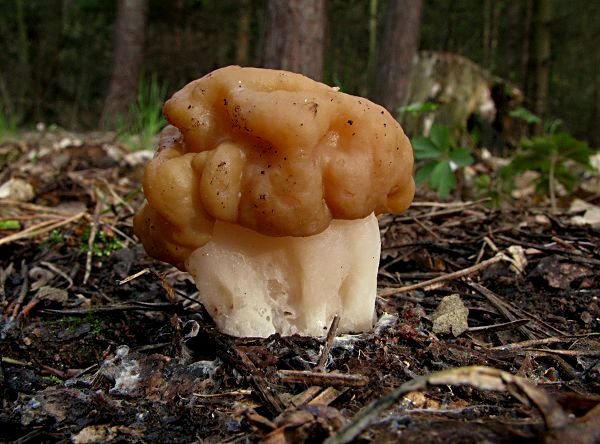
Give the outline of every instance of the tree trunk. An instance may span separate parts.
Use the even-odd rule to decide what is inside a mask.
[[[590,142],[592,146],[600,146],[600,126],[597,124],[600,119],[600,72],[596,72],[593,84],[592,97],[592,109],[589,115],[588,124],[588,131]]]
[[[451,1],[445,5],[445,16],[446,22],[444,25],[445,30],[444,35],[443,42],[441,50],[445,52],[456,52],[456,33],[457,23],[456,25],[458,15],[456,11],[457,7],[456,3]]]
[[[483,66],[487,69],[494,70],[498,38],[498,33],[500,18],[500,10],[501,4],[497,1],[485,0],[483,7]]]
[[[535,25],[536,26],[535,33],[535,95],[534,110],[537,115],[542,117],[546,114],[550,66],[550,44],[551,46],[550,24],[552,16],[552,7],[551,0],[538,0],[537,7]],[[536,133],[541,133],[542,128],[541,124],[536,127]]]
[[[17,41],[18,55],[17,62],[15,69],[18,74],[17,90],[14,94],[14,100],[16,104],[12,110],[10,110],[17,119],[23,119],[28,107],[29,101],[27,98],[32,84],[31,74],[30,53],[30,43],[27,37],[28,31],[25,16],[23,0],[16,0],[17,24]]]
[[[524,35],[522,53],[522,86],[525,99],[525,104],[529,109],[533,109],[533,104],[531,99],[532,93],[532,75],[533,67],[531,54],[533,11],[533,0],[525,0],[526,2],[525,8]]]
[[[114,127],[118,116],[123,116],[128,112],[130,105],[136,100],[139,79],[143,61],[143,53],[147,20],[148,0],[119,0],[118,5],[117,17],[114,35],[115,45],[113,67],[109,89],[104,105],[100,124],[105,127]]]
[[[326,0],[267,0],[262,57],[262,65],[268,68],[283,69],[300,73],[317,80],[321,80],[322,76],[324,59],[326,16]]]
[[[378,0],[370,0],[369,17],[369,47],[367,71],[367,85],[365,85],[365,91],[364,90],[361,95],[365,95],[369,92],[366,89],[372,83],[374,79],[375,68],[377,57],[377,35],[378,13]]]
[[[410,80],[413,59],[418,47],[420,31],[422,6],[422,0],[388,0],[383,35],[379,46],[378,69],[374,90],[373,99],[385,107],[393,115],[397,115],[397,108],[404,104]]]
[[[523,0],[515,1],[509,2],[506,20],[507,20],[506,51],[504,55],[506,60],[507,72],[507,79],[518,85],[523,90],[523,85],[518,83],[521,78],[523,73],[519,72],[520,64],[520,60],[519,56],[522,48],[521,43],[525,38],[521,32],[523,17]]]
[[[239,13],[237,34],[236,55],[236,63],[243,66],[247,64],[249,59],[249,49],[250,27],[252,12],[252,5],[251,0],[241,0],[239,3]]]
[[[491,32],[490,39],[489,60],[489,64],[488,69],[494,71],[496,67],[496,60],[498,41],[498,34],[500,23],[500,18],[501,6],[502,6],[500,2],[495,2],[492,9]]]
[[[37,122],[48,116],[50,102],[49,98],[57,87],[55,79],[60,57],[63,21],[62,23],[63,11],[63,4],[62,0],[46,0],[38,6],[39,21],[37,25],[36,34],[39,36],[35,50],[35,66],[44,68],[35,70],[33,74],[34,78],[33,90],[34,104],[34,118]],[[55,121],[57,116],[51,116]]]
[[[485,68],[489,68],[490,54],[491,25],[492,9],[492,4],[491,0],[484,0],[483,11],[483,34],[482,32],[483,40],[482,44],[483,48],[483,65]]]

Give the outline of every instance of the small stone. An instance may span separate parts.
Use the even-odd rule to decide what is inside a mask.
[[[9,199],[22,202],[27,202],[32,200],[35,196],[35,192],[33,186],[24,180],[19,178],[12,178],[0,186],[0,199]]]
[[[57,302],[62,304],[68,301],[68,292],[62,289],[56,288],[49,286],[44,286],[39,289],[37,295],[39,299],[46,300]]]
[[[582,321],[586,324],[590,324],[593,320],[593,318],[591,314],[587,311],[584,311],[581,315],[580,317]]]
[[[443,298],[432,316],[433,322],[433,333],[451,333],[456,337],[457,337],[468,329],[468,324],[467,319],[469,310],[464,305],[459,295],[457,293]]]

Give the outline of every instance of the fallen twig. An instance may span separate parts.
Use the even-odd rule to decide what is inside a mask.
[[[26,210],[32,211],[36,213],[43,213],[54,214],[62,217],[69,216],[72,214],[70,211],[63,209],[45,206],[24,202],[8,199],[0,199],[0,206],[7,206],[20,208]]]
[[[127,247],[130,243],[134,245],[136,244],[136,241],[131,237],[126,234],[121,230],[114,225],[110,224],[107,224],[110,228],[112,230],[119,235],[124,239],[125,239],[125,244]]]
[[[507,391],[520,400],[526,399],[534,403],[542,414],[547,428],[551,430],[563,427],[569,423],[569,419],[553,398],[524,379],[494,368],[477,366],[446,370],[419,377],[407,382],[391,393],[376,400],[360,411],[334,435],[326,440],[324,444],[340,444],[349,442],[355,438],[373,422],[388,408],[398,401],[409,392],[424,390],[431,386],[448,385],[469,385],[484,390]]]
[[[417,207],[421,206],[432,207],[445,207],[446,209],[438,211],[429,212],[416,215],[408,216],[395,217],[394,222],[412,221],[416,219],[428,218],[451,214],[462,212],[466,208],[467,208],[481,203],[489,199],[482,199],[477,201],[461,202],[454,203],[442,205],[432,205],[432,203],[423,203],[413,202],[410,206]]]
[[[495,308],[511,322],[518,320],[518,317],[511,312],[511,311],[500,297],[490,290],[483,286],[474,282],[470,282],[468,285],[484,296]],[[532,339],[538,339],[534,335],[531,330],[523,325],[518,327],[518,330],[526,337]]]
[[[6,300],[6,296],[5,287],[6,279],[11,275],[14,270],[14,265],[12,262],[4,269],[0,268],[0,304],[4,304]]]
[[[550,349],[531,348],[527,348],[523,350],[526,351],[554,355],[575,356],[579,356],[600,357],[600,350],[572,350]]]
[[[297,407],[306,404],[316,397],[323,388],[319,386],[311,386],[302,392],[294,396],[291,401],[291,405]]]
[[[340,317],[336,314],[333,319],[330,327],[328,331],[325,343],[321,352],[321,355],[317,364],[314,371],[324,371],[329,356],[329,352],[336,336],[337,330],[339,323]]]
[[[519,310],[511,304],[503,300],[492,291],[474,282],[470,282],[468,285],[486,297],[490,303],[511,321],[518,319],[513,313],[518,313],[519,317],[527,317],[533,320],[538,325],[542,325],[556,332],[561,336],[567,336],[565,333],[553,327],[534,316],[523,310]],[[578,375],[574,368],[560,356],[555,355],[551,355],[556,364],[572,379],[577,379]],[[517,328],[530,340],[535,340],[539,339],[533,333],[531,329],[527,326],[521,326]],[[546,331],[540,330],[545,334],[550,337],[552,336]]]
[[[478,200],[472,201],[462,201],[444,202],[430,201],[412,202],[411,207],[450,208],[464,208],[482,203],[490,200],[490,198],[483,198]]]
[[[311,385],[305,390],[292,398],[290,405],[296,407],[303,405],[307,405],[322,404],[327,405],[339,396],[343,392],[330,387],[322,391],[322,385]],[[314,372],[326,372],[325,368],[331,347],[335,339],[340,319],[338,315],[335,315],[330,326],[318,363],[314,368]]]
[[[27,367],[29,367],[33,365],[31,363],[22,361],[8,357],[2,355],[1,360],[2,364],[18,366]]]
[[[24,238],[33,237],[53,230],[64,225],[71,223],[83,217],[88,213],[85,212],[81,212],[55,223],[54,220],[47,221],[37,224],[19,232],[0,239],[0,245],[2,245],[16,241]]]
[[[450,246],[457,245],[465,245],[467,242],[460,240],[447,239],[442,242],[437,241],[433,240],[426,239],[422,240],[418,240],[407,242],[393,244],[382,247],[382,251],[396,250],[398,249],[412,247],[434,247],[439,249],[443,249],[450,250]]]
[[[487,298],[489,302],[493,305],[510,320],[513,321],[517,319],[513,312],[521,318],[527,318],[561,336],[566,336],[566,333],[556,328],[524,310],[519,309],[512,304],[502,299],[495,293],[480,284],[473,282],[471,282],[467,285],[474,289]],[[523,333],[531,339],[538,339],[526,333]],[[548,336],[552,336],[549,332],[541,330]]]
[[[96,204],[93,216],[90,222],[90,229],[88,241],[88,248],[86,256],[86,263],[84,276],[83,281],[83,285],[85,285],[90,277],[92,264],[93,252],[93,248],[96,235],[98,228],[100,211],[101,205],[101,201],[98,197],[98,192],[93,192],[96,197]]]
[[[244,351],[237,348],[235,349],[242,362],[249,372],[250,374],[250,379],[268,408],[275,414],[279,414],[285,410],[285,405],[279,396],[279,394],[268,385],[265,378],[248,357]]]
[[[327,386],[358,387],[366,385],[368,382],[368,378],[364,376],[360,375],[333,373],[328,373],[308,371],[288,370],[278,370],[277,375],[280,381],[288,383],[303,383],[317,386]]]
[[[487,246],[492,249],[493,253],[498,253],[499,249],[498,248],[488,236],[484,236],[483,239],[482,245],[476,259],[475,264],[480,263],[481,259],[483,256],[485,249],[486,245]]]
[[[504,235],[499,235],[498,238],[506,242],[510,242],[511,244],[524,246],[537,249],[537,250],[566,255],[569,256],[569,260],[576,262],[592,265],[600,265],[600,260],[586,256],[580,249],[566,249],[554,247],[549,247],[521,240],[514,239]]]
[[[490,350],[498,350],[507,351],[526,348],[538,345],[545,345],[557,343],[571,342],[577,339],[591,337],[595,336],[600,335],[600,333],[589,333],[582,335],[570,335],[559,337],[552,337],[525,341],[501,345],[501,346],[492,347]]]
[[[115,191],[113,187],[106,179],[107,178],[100,178],[100,180],[105,186],[109,193],[117,203],[121,204],[126,207],[130,214],[134,214],[136,212],[135,211],[131,205],[126,201]]]
[[[41,261],[40,264],[53,271],[67,281],[68,285],[66,289],[64,290],[67,290],[73,287],[74,283],[70,276],[69,276],[64,272],[57,266],[49,262],[45,261]]]
[[[140,271],[132,275],[128,276],[122,280],[118,281],[118,285],[122,285],[131,281],[151,271],[150,268],[145,268]]]
[[[164,275],[153,270],[151,270],[154,275],[160,280],[161,285],[165,291],[167,295],[167,298],[170,303],[174,305],[177,304],[177,295],[175,291],[171,285],[167,282],[164,276]]]
[[[219,393],[206,394],[198,393],[193,393],[193,395],[199,398],[221,398],[228,397],[247,396],[251,395],[253,390],[241,389],[235,391]]]
[[[48,309],[40,310],[40,313],[63,315],[80,315],[84,316],[90,314],[109,313],[122,311],[143,310],[166,311],[171,310],[174,308],[172,304],[168,303],[147,303],[137,302],[134,304],[130,304],[107,306],[94,307],[82,309]]]
[[[348,390],[348,387],[339,388],[329,387],[324,390],[318,395],[308,402],[308,405],[328,405]]]
[[[31,311],[38,305],[40,301],[39,292],[37,292],[23,308],[18,316],[19,318],[24,317],[28,317]]]
[[[409,272],[403,273],[399,272],[395,272],[393,276],[394,279],[405,280],[410,280],[433,279],[445,274],[441,272]],[[401,285],[399,285],[395,288],[401,288]]]
[[[28,268],[24,260],[21,263],[21,276],[23,281],[22,286],[17,299],[13,307],[11,318],[16,320],[21,307],[29,290]]]
[[[421,228],[430,234],[436,239],[441,239],[440,236],[418,219],[417,218],[413,218],[414,222],[418,224]]]
[[[530,320],[526,319],[517,319],[517,320],[501,323],[490,325],[474,327],[471,327],[466,331],[471,332],[480,332],[484,331],[488,332],[503,331],[509,330],[516,329],[530,322]]]
[[[425,288],[438,283],[456,279],[472,274],[478,271],[502,260],[505,258],[501,253],[492,258],[470,267],[440,276],[426,281],[398,288],[387,288],[379,291],[378,296],[383,297],[390,296],[418,289]]]

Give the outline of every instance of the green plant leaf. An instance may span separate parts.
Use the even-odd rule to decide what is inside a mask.
[[[475,177],[473,181],[473,185],[477,188],[481,190],[487,190],[491,185],[491,177],[487,174],[480,174]]]
[[[136,102],[130,106],[128,115],[118,119],[118,132],[122,141],[127,144],[133,149],[153,149],[152,142],[153,137],[160,132],[162,128],[166,125],[166,121],[162,115],[162,108],[167,89],[165,84],[159,82],[155,74],[149,76],[142,75],[139,82]]]
[[[594,152],[586,142],[579,140],[565,132],[555,133],[560,123],[556,120],[550,133],[545,135],[522,139],[519,152],[513,159],[509,165],[500,171],[500,177],[504,179],[510,179],[527,170],[532,170],[541,174],[536,181],[536,191],[541,194],[548,194],[552,171],[555,182],[561,183],[570,193],[574,190],[581,179],[582,169],[591,169],[590,157]]]
[[[552,136],[554,143],[561,158],[571,160],[583,167],[587,169],[591,168],[590,158],[594,153],[595,151],[591,149],[586,142],[576,139],[567,133],[559,133]]]
[[[8,219],[10,220],[0,220],[0,229],[18,229],[20,228],[20,224],[18,220],[12,220]]]
[[[406,112],[414,115],[418,115],[428,113],[436,110],[440,106],[432,102],[415,102],[399,108],[398,109],[399,112]]]
[[[548,157],[552,152],[556,152],[557,150],[556,144],[552,136],[537,136],[530,138],[523,138],[521,141],[521,146],[523,150],[538,154],[543,157]]]
[[[416,171],[415,178],[415,182],[418,186],[426,182],[430,179],[432,171],[438,162],[433,161],[426,164],[421,167]]]
[[[434,124],[430,131],[429,138],[437,148],[443,151],[450,146],[450,136],[448,127],[443,125]]]
[[[525,153],[515,156],[509,165],[502,170],[502,172],[506,177],[515,176],[529,170],[533,170],[545,173],[549,171],[550,167],[550,158],[547,156],[543,157],[529,153]]]
[[[463,167],[473,164],[474,160],[469,149],[467,148],[459,148],[452,151],[450,155],[450,160],[454,162],[458,167]]]
[[[559,182],[570,192],[574,190],[576,186],[578,181],[577,176],[572,170],[572,169],[568,167],[564,164],[557,165],[555,172],[555,179]]]
[[[553,134],[557,133],[558,130],[563,124],[564,123],[562,119],[557,118],[555,119],[548,119],[548,120],[544,122],[544,126],[543,130],[545,134]]]
[[[450,165],[450,160],[445,160],[436,164],[431,174],[430,184],[434,188],[441,197],[446,197],[456,186],[456,179]]]
[[[536,115],[530,111],[523,107],[518,107],[513,110],[509,112],[509,116],[523,121],[529,124],[538,124],[542,120]]]
[[[431,159],[441,157],[442,153],[431,141],[430,139],[421,136],[421,137],[412,138],[411,142],[413,147],[415,158],[419,160],[424,159]]]

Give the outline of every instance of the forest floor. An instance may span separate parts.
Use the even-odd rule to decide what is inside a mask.
[[[187,275],[148,257],[132,235],[132,215],[143,199],[139,182],[148,153],[127,151],[108,133],[78,135],[57,131],[24,133],[18,140],[0,144],[0,185],[12,178],[10,193],[0,188],[0,219],[0,303],[3,313],[0,335],[0,441],[29,442],[309,442],[452,442],[496,442],[535,441],[582,443],[600,442],[600,230],[572,223],[571,215],[552,215],[546,206],[488,208],[485,201],[434,202],[429,195],[421,194],[405,214],[380,218],[383,240],[376,328],[365,334],[336,336],[334,322],[327,338],[287,337],[235,339],[218,332],[201,305],[194,300],[195,287]]]

